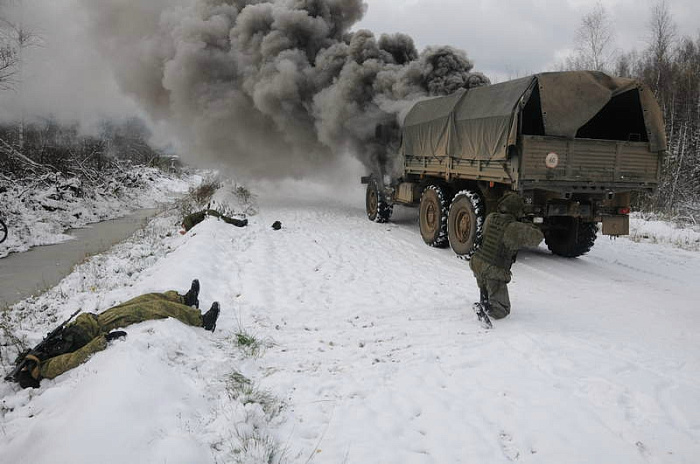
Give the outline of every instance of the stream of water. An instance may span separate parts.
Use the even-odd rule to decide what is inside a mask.
[[[87,257],[104,252],[112,246],[126,239],[146,224],[149,218],[158,213],[159,209],[144,209],[124,217],[95,224],[85,228],[71,230],[66,233],[73,236],[73,240],[53,245],[36,247],[26,252],[12,254],[0,260],[0,307],[10,306],[28,297],[42,292],[54,286],[70,273],[75,265],[80,263]]]

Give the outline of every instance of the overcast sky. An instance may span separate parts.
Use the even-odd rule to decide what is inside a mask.
[[[591,11],[595,4],[592,0],[368,0],[368,9],[365,19],[356,27],[369,29],[378,34],[385,32],[403,32],[412,35],[418,47],[448,44],[465,50],[475,63],[475,70],[484,72],[496,82],[549,69],[571,49],[574,33],[584,14]],[[23,89],[23,103],[18,106],[19,96],[10,92],[0,92],[0,119],[16,116],[20,105],[27,114],[51,112],[62,117],[91,121],[97,120],[95,115],[133,114],[138,112],[137,105],[120,95],[106,62],[92,46],[83,30],[88,17],[81,11],[79,0],[23,0],[24,22],[44,36],[44,47],[28,50]],[[644,49],[651,6],[655,0],[604,0],[603,3],[616,27],[616,44],[621,50]],[[681,35],[696,37],[700,28],[700,0],[669,0],[668,4]]]
[[[597,2],[593,0],[368,0],[369,8],[366,16],[360,26],[377,32],[404,32],[414,37],[418,46],[449,44],[465,50],[475,63],[475,69],[484,72],[493,79],[501,80],[548,70],[572,49],[574,34],[585,14],[591,12]],[[647,25],[654,0],[602,0],[603,4],[615,26],[617,48],[626,51],[643,49],[646,45]],[[681,35],[696,37],[700,29],[700,0],[668,0],[668,5]]]

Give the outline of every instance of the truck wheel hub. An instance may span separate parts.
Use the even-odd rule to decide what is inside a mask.
[[[468,240],[471,230],[471,222],[469,214],[465,211],[459,213],[456,223],[456,235],[459,241],[462,243],[466,242]]]
[[[433,230],[436,226],[437,221],[436,206],[432,203],[430,203],[427,208],[426,215],[426,221],[428,226]]]
[[[376,211],[378,207],[378,202],[377,193],[374,191],[372,191],[369,196],[369,210],[372,212]]]

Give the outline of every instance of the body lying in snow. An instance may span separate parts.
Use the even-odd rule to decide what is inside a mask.
[[[126,332],[115,330],[134,324],[150,320],[173,318],[194,327],[202,327],[206,330],[214,331],[220,310],[218,301],[213,303],[210,310],[203,314],[198,308],[199,281],[195,279],[187,293],[182,295],[175,291],[146,294],[132,299],[98,314],[82,313],[72,322],[43,341],[17,362],[20,367],[15,376],[9,375],[6,380],[17,381],[23,389],[28,387],[37,388],[42,378],[51,379],[85,362],[92,354],[105,349],[110,341],[126,336]]]

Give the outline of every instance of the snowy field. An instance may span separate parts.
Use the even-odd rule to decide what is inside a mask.
[[[280,188],[260,192],[258,213],[244,230],[210,218],[186,235],[177,235],[176,217],[160,216],[129,242],[87,262],[45,295],[16,305],[4,318],[18,336],[37,343],[52,324],[76,310],[99,311],[144,292],[187,289],[192,278],[200,278],[202,309],[218,299],[223,309],[215,334],[170,320],[129,326],[128,335],[81,366],[30,391],[3,382],[1,386],[0,462],[5,463],[418,463],[696,463],[700,454],[700,286],[700,254],[663,243],[671,240],[600,238],[589,256],[573,260],[554,257],[544,247],[520,253],[510,288],[514,312],[488,332],[480,328],[470,308],[479,295],[468,265],[448,251],[429,248],[419,238],[416,210],[397,208],[392,224],[378,225],[365,219],[363,192],[359,189],[343,202],[333,201],[331,192],[318,187],[289,200]],[[9,368],[8,347],[3,350],[3,368]],[[284,226],[279,232],[269,226],[278,219]]]

